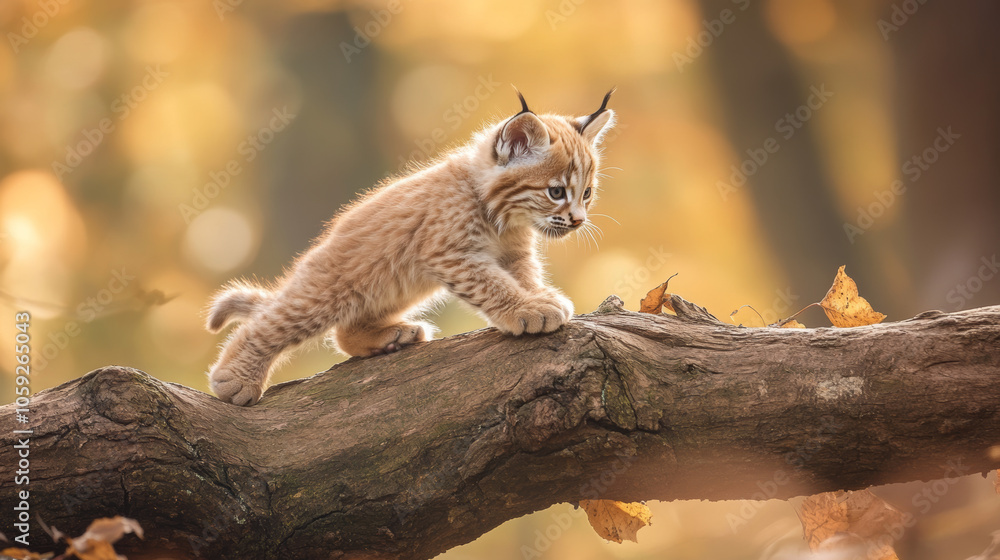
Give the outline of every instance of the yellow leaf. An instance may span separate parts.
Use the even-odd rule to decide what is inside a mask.
[[[809,496],[801,505],[798,513],[803,529],[805,539],[811,550],[818,550],[821,544],[838,533],[846,532],[848,527],[847,507],[838,497],[836,493],[829,492]]]
[[[626,503],[609,500],[581,500],[580,505],[586,512],[592,526],[599,536],[608,540],[620,543],[626,540],[637,542],[637,531],[651,523],[651,512],[648,507],[641,503]]]
[[[120,516],[116,516],[112,518],[100,518],[93,521],[88,527],[85,533],[77,539],[81,543],[89,541],[104,541],[112,543],[116,542],[128,533],[135,533],[139,538],[143,538],[143,530],[136,520]],[[83,548],[83,546],[78,546],[78,548]]]
[[[0,556],[10,557],[16,560],[41,560],[43,557],[37,553],[25,549],[17,548],[7,548],[0,551]],[[51,554],[47,556],[51,558]]]
[[[874,311],[870,304],[860,295],[856,284],[845,272],[845,266],[841,266],[832,286],[820,304],[832,324],[837,327],[852,327],[869,325],[881,322],[886,316],[881,313]]]
[[[136,520],[116,515],[114,518],[102,518],[94,520],[88,527],[84,534],[74,539],[67,539],[70,545],[66,552],[66,556],[74,555],[81,560],[119,560],[119,556],[115,552],[112,544],[122,538],[125,534],[134,533],[143,539],[143,529]]]
[[[76,549],[77,543],[75,542],[66,552],[66,556],[74,555],[80,560],[117,560],[120,559],[110,542],[103,540],[97,540],[87,539],[84,548],[80,549]]]
[[[797,328],[806,329],[805,325],[801,324],[796,320],[792,319],[780,325],[780,328]]]
[[[831,492],[814,495],[806,499],[800,507],[799,516],[803,526],[804,536],[811,550],[847,550],[861,547],[869,553],[868,557],[874,560],[899,560],[892,546],[893,540],[892,531],[901,525],[903,517],[902,513],[868,490],[852,492]]]

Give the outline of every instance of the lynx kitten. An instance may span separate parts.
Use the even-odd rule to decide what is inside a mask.
[[[477,134],[471,142],[431,166],[382,186],[342,210],[330,223],[326,231],[275,286],[268,288],[236,281],[213,298],[206,327],[216,333],[233,320],[244,321],[227,340],[209,374],[211,387],[222,401],[251,406],[261,398],[273,363],[285,350],[330,331],[338,349],[351,356],[369,356],[399,350],[402,346],[430,338],[431,326],[411,319],[424,303],[445,289],[477,309],[495,328],[513,335],[555,331],[572,317],[574,304],[556,289],[545,284],[536,251],[537,237],[560,238],[580,229],[597,194],[598,144],[615,119],[607,104],[613,89],[594,114],[576,118],[532,113],[521,95],[522,112]]]

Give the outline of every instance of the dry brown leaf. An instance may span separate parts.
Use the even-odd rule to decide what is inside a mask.
[[[626,540],[637,542],[637,531],[651,523],[651,512],[645,504],[639,503],[626,503],[610,500],[582,500],[579,505],[584,509],[593,528],[604,539],[620,543]]]
[[[664,282],[651,290],[647,294],[640,302],[640,313],[658,314],[663,311],[664,307],[671,312],[675,312],[670,301],[671,294],[666,292],[670,279],[677,275],[676,272]]]
[[[0,555],[18,560],[45,560],[53,557],[53,553],[48,553],[44,555],[24,549],[18,548],[8,548],[6,549],[0,550]]]
[[[66,550],[66,556],[75,556],[80,560],[119,560],[123,558],[116,553],[111,543],[104,540],[99,540],[87,539],[85,543],[79,543],[86,548],[80,549],[76,547],[80,539],[75,539],[70,547]]]
[[[667,287],[667,282],[665,282],[649,291],[645,297],[640,302],[639,313],[657,314],[661,313],[662,309],[665,291]]]
[[[665,293],[663,297],[663,301],[662,303],[663,307],[663,311],[668,311],[672,313],[676,314],[676,310],[673,306],[671,298],[672,294]]]
[[[881,322],[887,315],[874,311],[870,304],[860,295],[856,284],[845,272],[845,266],[840,266],[832,286],[820,304],[832,324],[837,327],[854,327],[875,324]]]
[[[901,525],[904,517],[902,513],[868,490],[852,492],[829,492],[811,496],[804,501],[799,512],[805,538],[811,550],[836,550],[864,546],[873,560],[898,560],[892,545],[892,529]],[[878,543],[878,548],[872,548],[872,543]]]
[[[805,325],[802,324],[796,320],[792,319],[780,325],[780,328],[797,328],[806,329]]]
[[[849,527],[846,504],[839,500],[837,493],[827,492],[808,497],[801,505],[798,512],[803,527],[804,537],[811,550],[818,550],[821,544],[838,533],[846,532]]]
[[[139,538],[143,538],[143,530],[137,521],[133,519],[120,516],[116,516],[113,518],[102,518],[94,520],[88,527],[87,531],[76,540],[86,539],[98,541],[105,541],[111,543],[116,542],[128,533],[135,533]]]
[[[74,555],[81,560],[118,560],[122,558],[116,554],[112,545],[128,533],[135,533],[139,538],[143,538],[143,530],[136,520],[119,516],[112,518],[102,518],[94,520],[83,535],[68,541],[70,545],[66,553],[67,556]]]

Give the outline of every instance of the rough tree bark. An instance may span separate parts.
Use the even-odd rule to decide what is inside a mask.
[[[898,482],[942,478],[944,463],[960,460],[973,473],[1000,467],[987,450],[1000,442],[1000,306],[948,314],[932,311],[906,321],[849,329],[746,329],[720,323],[702,309],[674,296],[679,317],[642,315],[623,310],[616,297],[551,335],[510,338],[488,329],[422,344],[392,355],[350,360],[316,376],[272,387],[256,407],[239,409],[193,389],[159,381],[131,368],[107,367],[34,397],[31,413],[36,420],[30,446],[31,512],[68,533],[80,532],[92,518],[120,514],[136,518],[147,531],[145,542],[126,538],[120,551],[132,557],[424,559],[474,539],[504,521],[559,503],[597,497],[626,501],[752,498],[760,483],[778,479],[777,498]],[[1,407],[0,465],[15,465],[12,405]],[[10,512],[15,503],[12,475],[0,479],[0,510]],[[35,526],[34,543],[47,539]]]

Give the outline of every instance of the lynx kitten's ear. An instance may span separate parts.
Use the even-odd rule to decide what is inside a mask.
[[[591,115],[577,118],[576,120],[578,129],[583,137],[594,145],[599,144],[602,138],[607,131],[611,129],[614,124],[614,111],[607,109],[607,104],[611,96],[614,92],[616,88],[612,88],[604,97],[601,107]]]
[[[520,159],[538,155],[548,148],[550,141],[549,135],[545,126],[537,116],[529,110],[523,96],[518,93],[522,106],[522,111],[507,121],[501,129],[497,137],[495,149],[498,164],[503,166]]]

